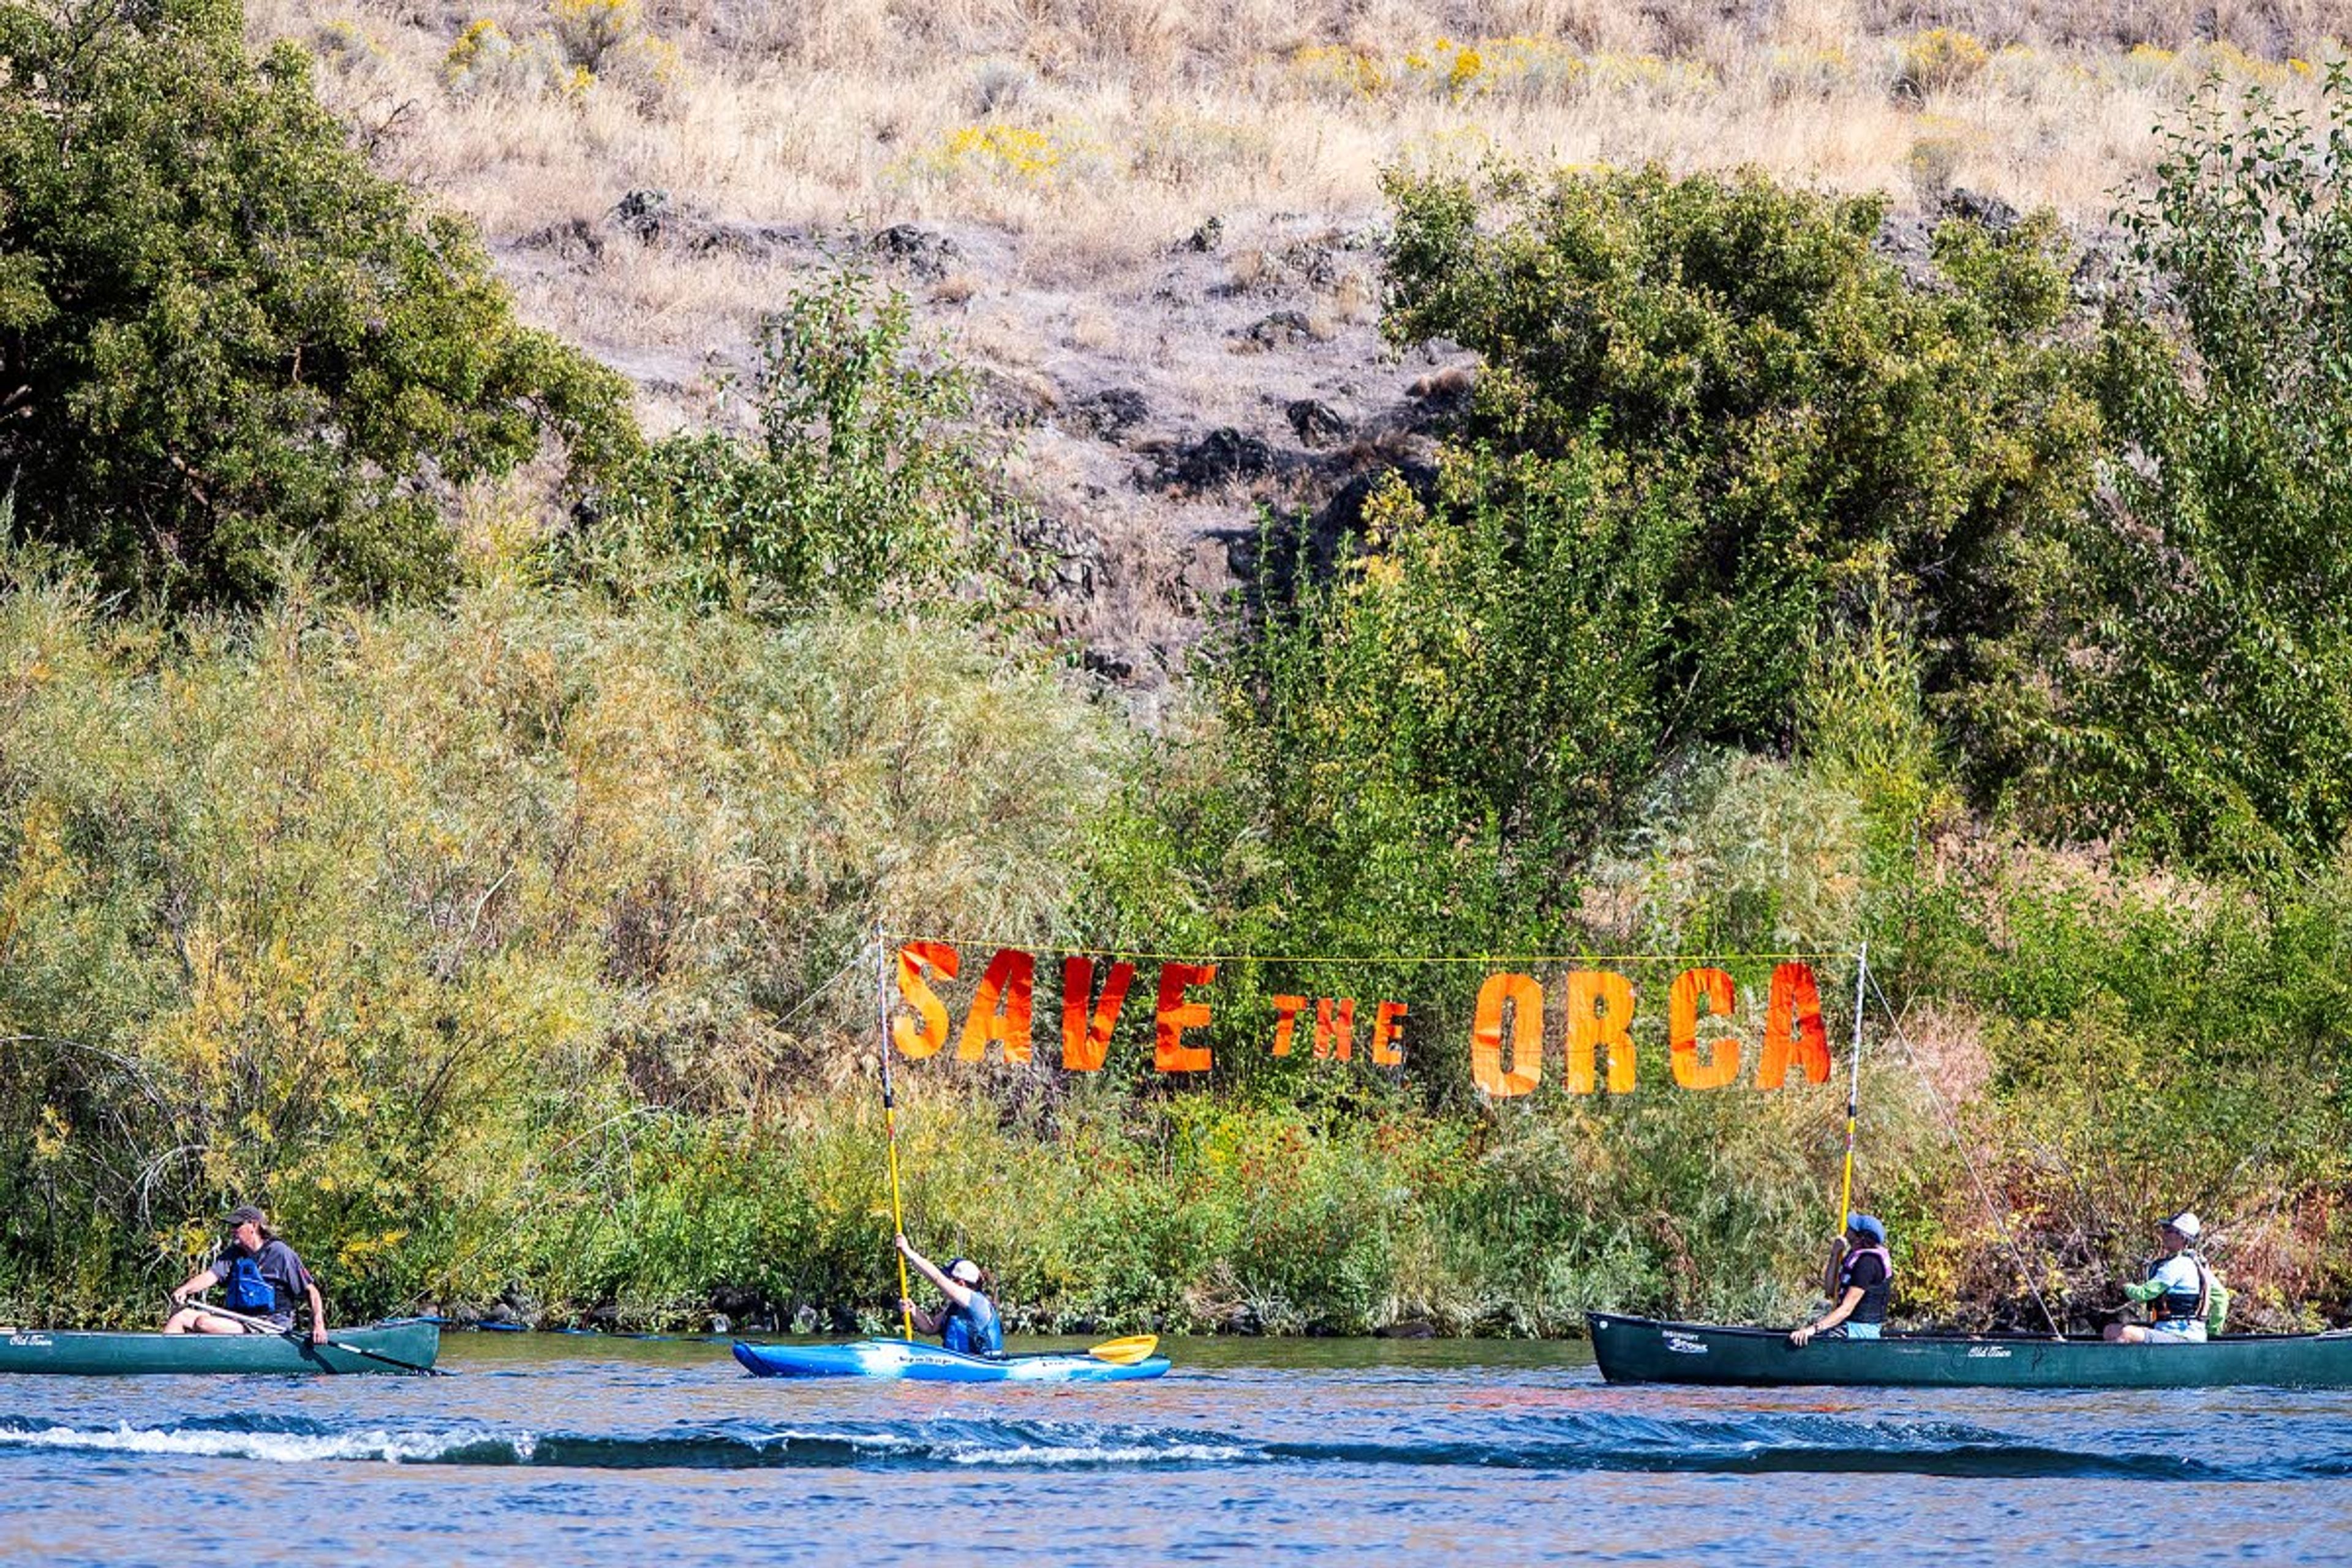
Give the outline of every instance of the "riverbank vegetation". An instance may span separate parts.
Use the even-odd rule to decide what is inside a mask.
[[[431,1304],[636,1326],[740,1316],[876,1322],[893,1297],[873,1030],[874,923],[1039,943],[1360,959],[1361,993],[1441,989],[1407,955],[1871,950],[1887,1007],[1871,1017],[1860,1194],[1895,1226],[1907,1311],[1946,1321],[2035,1321],[2026,1282],[2085,1322],[2161,1212],[2198,1207],[2252,1322],[2340,1316],[2351,1281],[2346,813],[2352,252],[2352,85],[2336,65],[2305,111],[2218,84],[2176,123],[2122,214],[2127,274],[2102,303],[2080,293],[2059,224],[1948,222],[1923,277],[1874,251],[1877,204],[1744,174],[1398,170],[1390,180],[1389,331],[1474,348],[1485,369],[1433,478],[1382,486],[1337,547],[1269,517],[1255,583],[1164,726],[1139,728],[1060,667],[953,352],[915,339],[901,301],[853,278],[780,301],[748,399],[756,426],[646,439],[597,366],[518,325],[467,237],[347,154],[296,60],[245,57],[233,9],[168,0],[152,16],[0,7],[0,470],[9,544],[0,595],[0,1303],[11,1321],[139,1321],[232,1201],[267,1201],[346,1315]],[[1228,1018],[1204,1081],[1160,1079],[1132,1014],[1099,1078],[934,1059],[899,1073],[910,1230],[987,1262],[1016,1326],[1565,1333],[1587,1306],[1768,1320],[1800,1304],[1832,1224],[1842,1119],[1834,1090],[1478,1100],[1458,1034],[1412,1035],[1400,1075],[1270,1058]],[[127,116],[142,155],[118,167],[79,137]],[[158,74],[202,67],[205,92],[157,91]]]

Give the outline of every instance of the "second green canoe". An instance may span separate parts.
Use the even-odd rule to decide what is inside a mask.
[[[2151,1388],[2259,1385],[2315,1388],[2352,1387],[2352,1334],[2224,1336],[2206,1344],[2128,1345],[2085,1339],[1895,1334],[1877,1341],[1817,1339],[1800,1350],[1780,1331],[1669,1322],[1595,1312],[1588,1317],[1599,1368],[1610,1382],[1716,1384],[1968,1387]]]
[[[427,1322],[400,1321],[331,1331],[330,1345],[317,1346],[279,1335],[221,1335],[14,1330],[0,1331],[0,1373],[70,1375],[396,1373],[430,1368],[438,1352],[438,1327]]]

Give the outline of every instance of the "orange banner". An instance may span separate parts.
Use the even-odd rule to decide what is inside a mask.
[[[1634,982],[1614,969],[1572,968],[1565,973],[1559,1012],[1549,1012],[1545,984],[1531,973],[1507,971],[1487,975],[1477,994],[1467,1040],[1472,1079],[1480,1092],[1496,1100],[1522,1097],[1540,1089],[1554,1040],[1564,1058],[1563,1091],[1572,1095],[1633,1093],[1641,1051],[1657,1051],[1661,1030],[1671,1079],[1685,1091],[1703,1092],[1736,1085],[1751,1058],[1758,1089],[1781,1089],[1794,1066],[1808,1084],[1827,1081],[1832,1065],[1819,977],[1810,963],[1784,960],[1770,970],[1759,1042],[1753,994],[1745,1005],[1731,971],[1710,963],[1683,967],[1666,986],[1664,1017],[1642,1019]],[[1276,993],[1250,1005],[1260,1021],[1270,1005],[1273,1028],[1255,1037],[1272,1058],[1293,1058],[1301,1019],[1311,1019],[1311,1058],[1335,1067],[1357,1061],[1359,1012],[1370,1016],[1361,1058],[1372,1068],[1401,1069],[1413,1011],[1402,1000]],[[955,1055],[963,1063],[1032,1063],[1037,954],[1006,947],[992,953],[966,1002]],[[1061,1068],[1073,1072],[1100,1072],[1110,1057],[1138,965],[1124,959],[1110,963],[1097,994],[1097,959],[1074,953],[1061,962]],[[1150,1023],[1153,1067],[1165,1073],[1212,1072],[1216,1058],[1205,1033],[1213,1024],[1218,963],[1170,960],[1160,964]],[[936,1056],[949,1042],[950,1015],[940,990],[959,976],[961,956],[950,942],[906,941],[897,952],[895,1005],[888,1014],[891,1045],[910,1061]],[[1239,1021],[1245,1036],[1263,1026],[1246,1015]]]
[[[1478,994],[1472,1034],[1472,1066],[1474,1080],[1482,1090],[1494,1098],[1512,1098],[1530,1092],[1539,1085],[1542,1072],[1543,993],[1540,985],[1529,975],[1502,973],[1489,977]],[[1507,1069],[1503,1062],[1504,1016],[1507,1006],[1511,1014],[1509,1065]]]
[[[1207,1071],[1213,1067],[1212,1051],[1206,1047],[1186,1047],[1181,1042],[1185,1029],[1207,1026],[1212,1017],[1208,1002],[1187,1002],[1185,993],[1190,986],[1212,984],[1216,976],[1216,964],[1164,963],[1160,973],[1155,1028],[1155,1068],[1164,1073]]]
[[[974,994],[958,1047],[959,1058],[971,1063],[984,1060],[989,1043],[1000,1044],[1007,1062],[1027,1065],[1032,1056],[1032,998],[1035,962],[1030,953],[1009,949],[1000,951],[992,960]]]
[[[1698,968],[1683,972],[1673,984],[1669,998],[1670,1063],[1675,1081],[1685,1089],[1703,1090],[1726,1087],[1737,1079],[1740,1052],[1738,1039],[1722,1036],[1706,1043],[1703,1050],[1695,1036],[1702,1010],[1712,1016],[1730,1014],[1736,999],[1736,984],[1728,973],[1715,968]]]
[[[1063,1067],[1069,1071],[1097,1071],[1105,1065],[1111,1037],[1136,969],[1132,963],[1119,961],[1112,965],[1101,995],[1089,1016],[1087,1005],[1093,984],[1094,963],[1089,956],[1071,956],[1064,963]]]

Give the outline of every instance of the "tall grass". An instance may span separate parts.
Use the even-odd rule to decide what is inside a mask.
[[[597,11],[625,22],[621,43],[660,65],[600,78],[589,68],[492,70],[469,26],[525,41],[559,33],[557,9],[526,0],[499,0],[444,24],[370,1],[327,16],[299,0],[258,0],[254,30],[315,43],[332,98],[364,126],[409,102],[384,147],[499,237],[511,237],[645,186],[745,218],[831,222],[854,214],[988,221],[1051,237],[1062,255],[1134,256],[1186,235],[1206,212],[1371,210],[1381,169],[1462,140],[1509,159],[1722,169],[1749,163],[1847,191],[1905,187],[1922,142],[1937,142],[1952,179],[2087,220],[2152,160],[2145,130],[2210,70],[2302,97],[2345,30],[2323,7],[2296,0],[2205,10],[2172,3],[2021,12],[2007,0],[1930,7],[1794,5],[1736,15],[1698,4],[1630,8],[1580,0],[1489,0],[1489,4],[1216,7],[1136,1],[938,6],[725,0]],[[599,330],[682,324],[672,310],[628,295],[645,258],[612,258],[613,279],[586,291],[550,278],[545,310],[596,312]],[[732,292],[738,311],[756,307],[757,279],[721,279],[726,256],[664,257],[662,295]],[[1084,150],[1039,179],[1027,161],[957,155],[1011,143]],[[1208,163],[1169,155],[1171,121],[1216,127],[1223,153]]]
[[[310,610],[296,595],[248,626],[197,625],[182,637],[108,617],[76,582],[18,578],[0,598],[0,1027],[14,1231],[7,1266],[29,1274],[90,1255],[167,1274],[221,1199],[241,1192],[276,1205],[293,1231],[331,1237],[341,1280],[364,1296],[421,1236],[477,1228],[533,1199],[529,1172],[588,1125],[653,1110],[760,1113],[783,1083],[824,1086],[850,1070],[834,1043],[860,1030],[871,1000],[826,981],[863,961],[875,917],[1009,931],[1043,929],[1066,893],[1086,819],[1113,777],[1120,742],[1083,702],[958,632],[913,620],[815,619],[777,635],[721,616],[616,612],[512,583],[483,584],[444,611],[359,615]]]

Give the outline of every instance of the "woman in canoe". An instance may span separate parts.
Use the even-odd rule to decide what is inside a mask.
[[[1880,1339],[1891,1291],[1891,1262],[1884,1224],[1873,1215],[1849,1213],[1846,1228],[1826,1277],[1832,1306],[1830,1311],[1791,1331],[1788,1337],[1792,1345],[1801,1349],[1813,1338]]]
[[[263,1209],[244,1205],[226,1217],[231,1233],[213,1262],[172,1293],[175,1308],[163,1328],[165,1333],[238,1334],[265,1331],[238,1318],[266,1321],[281,1333],[292,1331],[294,1304],[299,1297],[307,1297],[310,1313],[310,1342],[321,1346],[329,1342],[322,1298],[311,1275],[295,1251],[269,1230]],[[224,1307],[240,1317],[228,1317],[188,1303],[188,1299],[217,1285],[224,1287]]]
[[[995,1356],[1003,1354],[1003,1331],[993,1302],[978,1289],[982,1278],[981,1268],[969,1258],[956,1258],[944,1271],[917,1251],[902,1233],[896,1237],[896,1246],[912,1266],[942,1292],[949,1303],[944,1312],[934,1315],[903,1297],[899,1306],[921,1333],[940,1333],[943,1349],[972,1355]]]

